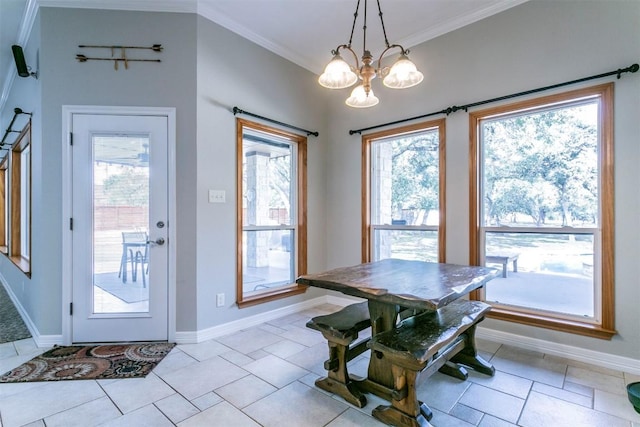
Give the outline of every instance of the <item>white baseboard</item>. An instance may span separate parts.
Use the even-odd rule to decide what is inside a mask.
[[[534,351],[599,366],[629,373],[636,375],[640,375],[640,360],[581,348],[515,334],[490,329],[479,326],[476,333],[476,337],[497,343],[509,345],[520,348]]]
[[[299,312],[304,310],[328,302],[328,296],[319,297],[256,315],[247,317],[220,325],[215,326],[197,331],[176,332],[176,344],[190,344],[199,343],[204,341],[222,336],[255,326],[259,325],[274,319]]]
[[[54,345],[62,345],[63,342],[62,335],[41,335],[35,325],[18,299],[6,281],[6,279],[0,273],[0,281],[7,293],[32,336],[37,347],[42,348],[51,347]]]

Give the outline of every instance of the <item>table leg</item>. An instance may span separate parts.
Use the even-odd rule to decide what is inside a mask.
[[[368,303],[372,328],[371,333],[373,337],[377,334],[394,328],[399,310],[399,306],[391,304],[382,303],[369,299]],[[368,371],[368,380],[392,390],[394,384],[394,380],[390,364],[386,358],[376,352],[372,351]],[[375,390],[370,390],[376,394]]]

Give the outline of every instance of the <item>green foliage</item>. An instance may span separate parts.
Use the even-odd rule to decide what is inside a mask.
[[[438,132],[431,131],[426,133],[392,141],[392,208],[395,212],[405,209],[419,209],[428,210],[438,209],[439,203],[438,197],[439,185],[438,150]]]
[[[148,168],[124,167],[121,173],[111,175],[105,180],[103,189],[106,199],[106,204],[112,206],[144,206],[148,205],[149,189],[149,178],[147,174]]]
[[[597,214],[597,106],[593,104],[561,108],[486,121],[481,128],[484,153],[483,185],[485,202],[485,214],[487,225],[499,225],[503,223],[516,223],[519,215],[527,215],[537,227],[548,223],[564,226],[573,226],[575,221],[592,224],[596,222]]]

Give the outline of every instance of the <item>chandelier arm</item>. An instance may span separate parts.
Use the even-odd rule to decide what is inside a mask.
[[[397,44],[392,44],[394,45],[388,45],[388,46],[381,54],[377,62],[378,64],[378,71],[382,76],[382,69],[383,71],[382,63],[382,59],[385,54],[390,50],[395,48],[399,48],[401,50],[401,54],[406,56],[409,52],[409,50],[408,49],[404,49],[401,45]]]
[[[351,45],[342,44],[344,45],[339,45],[336,49],[331,52],[334,56],[340,53],[340,49],[345,49],[349,51],[353,56],[356,64],[355,67],[352,67],[358,76],[359,76],[360,66],[358,57],[354,50],[349,46]]]

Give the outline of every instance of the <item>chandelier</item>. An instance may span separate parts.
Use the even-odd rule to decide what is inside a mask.
[[[387,37],[380,5],[380,0],[377,0],[378,10],[386,47],[377,60],[377,69],[372,65],[373,57],[366,46],[367,16],[367,4],[368,0],[364,0],[363,51],[361,66],[355,51],[351,47],[355,27],[358,15],[360,0],[358,0],[352,26],[351,34],[348,44],[339,45],[332,53],[333,57],[318,80],[321,86],[331,89],[342,89],[351,86],[359,79],[363,82],[354,88],[350,97],[344,102],[349,106],[359,108],[371,107],[377,105],[380,100],[375,96],[371,86],[371,81],[377,76],[382,77],[384,85],[390,88],[397,89],[409,88],[418,84],[423,80],[423,75],[408,57],[409,51],[398,44],[389,44]],[[381,62],[385,54],[394,48],[398,48],[401,54],[391,67],[383,67]],[[355,67],[348,64],[340,55],[340,49],[349,50],[355,59]]]

